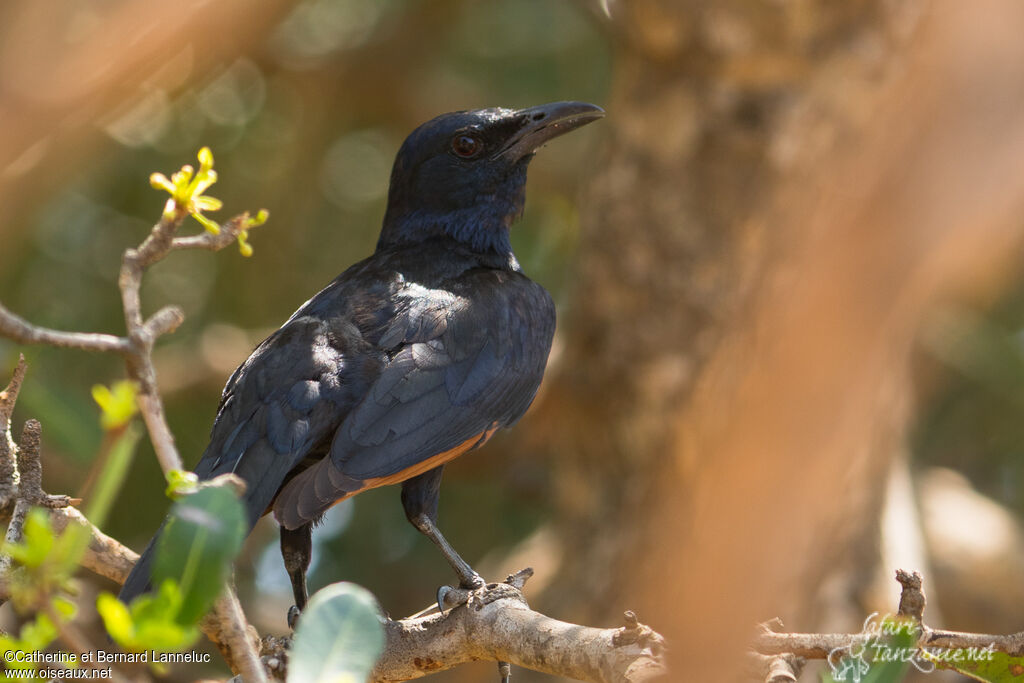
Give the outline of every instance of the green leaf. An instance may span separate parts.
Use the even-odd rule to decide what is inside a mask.
[[[8,576],[8,588],[10,597],[15,609],[21,613],[37,613],[41,606],[48,603],[54,607],[58,614],[65,614],[73,605],[62,597],[60,593],[75,593],[75,587],[70,581],[80,562],[91,538],[90,530],[82,524],[69,523],[60,535],[54,534],[49,511],[42,508],[33,508],[28,511],[22,530],[22,540],[18,543],[4,544],[0,551],[8,554],[18,565]]]
[[[154,583],[159,584],[168,579],[173,579],[181,588],[183,600],[177,619],[178,624],[188,626],[195,624],[206,612],[213,601],[219,594],[230,570],[231,564],[240,549],[247,529],[246,514],[242,505],[230,490],[218,487],[203,488],[174,504],[157,546],[152,577]]]
[[[198,490],[198,477],[194,472],[183,470],[172,470],[167,473],[166,478],[168,484],[165,490],[165,495],[173,500],[176,500],[186,495],[193,493]]]
[[[106,631],[117,644],[127,648],[134,636],[135,629],[129,608],[113,595],[107,592],[101,592],[97,598],[96,605],[98,613],[103,620]]]
[[[71,577],[78,567],[91,539],[91,531],[83,524],[71,521],[54,543],[49,560],[52,564],[52,571],[51,575],[56,582],[62,583]]]
[[[903,681],[910,666],[927,665],[916,645],[921,626],[909,619],[887,615],[876,622],[871,618],[866,622],[866,632],[871,635],[866,641],[846,651],[842,657],[828,658],[832,671],[822,675],[822,683],[896,683]],[[867,631],[869,623],[872,630]]]
[[[104,622],[105,628],[115,642],[125,650],[140,651],[150,649],[164,651],[180,651],[192,645],[199,637],[198,629],[193,626],[183,626],[176,621],[183,603],[181,591],[173,580],[168,579],[162,583],[156,593],[144,594],[135,599],[130,608],[110,593],[101,593],[97,600],[97,610]]]
[[[36,669],[35,664],[30,661],[26,661],[26,657],[17,658],[14,653],[20,652],[24,655],[28,655],[34,651],[26,646],[20,639],[13,638],[9,636],[0,636],[0,651],[9,654],[11,661],[4,661],[4,668],[8,670],[19,670]],[[9,680],[12,678],[8,676],[3,680]]]
[[[1024,657],[1015,657],[985,648],[968,648],[957,651],[952,651],[952,655],[944,657],[942,653],[936,653],[942,660],[939,667],[955,670],[967,676],[972,679],[992,683],[1021,683],[1024,679]]]
[[[37,615],[35,620],[27,623],[23,626],[20,635],[20,639],[23,646],[30,651],[39,651],[44,649],[50,645],[58,636],[58,630],[48,615],[42,613]]]
[[[35,619],[23,625],[18,638],[14,638],[8,635],[0,636],[0,651],[10,654],[4,658],[4,668],[11,670],[19,670],[36,669],[36,664],[28,657],[45,649],[57,638],[58,631],[49,617],[45,614],[38,614]],[[23,657],[14,656],[16,652],[23,653]]]
[[[142,433],[139,427],[129,423],[118,436],[110,448],[107,459],[85,511],[85,515],[97,528],[102,528],[109,512],[122,486],[127,474],[137,445]]]
[[[52,600],[52,604],[55,610],[63,619],[68,621],[72,620],[77,612],[77,607],[75,603],[61,596],[55,596]]]
[[[92,396],[101,409],[101,426],[106,430],[112,430],[122,427],[128,423],[138,410],[136,399],[138,388],[134,381],[127,380],[119,380],[110,388],[99,384],[92,386]]]
[[[361,683],[367,680],[384,647],[383,617],[374,596],[363,588],[351,583],[343,582],[327,586],[314,595],[300,618],[289,657],[288,682],[321,681]]]
[[[156,594],[143,595],[131,606],[137,629],[137,636],[142,646],[137,649],[149,648],[166,651],[181,650],[194,643],[199,637],[198,629],[194,626],[183,626],[177,621],[184,599],[181,589],[173,580],[169,579],[163,582]]]
[[[36,568],[41,566],[48,558],[56,541],[55,535],[51,525],[49,513],[41,508],[31,508],[27,515],[22,530],[22,540],[18,543],[4,545],[3,551],[11,556],[13,560],[27,568]]]

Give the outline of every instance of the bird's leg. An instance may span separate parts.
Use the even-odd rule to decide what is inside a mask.
[[[501,683],[510,683],[511,679],[511,667],[509,662],[498,662],[498,666],[499,674],[501,677]]]
[[[481,576],[464,560],[458,554],[443,536],[433,520],[425,514],[421,513],[409,519],[411,523],[421,532],[435,543],[458,576],[460,581],[460,587],[468,589],[474,589],[482,587],[485,583]]]
[[[481,588],[486,583],[451,546],[438,529],[436,523],[440,481],[443,470],[441,466],[403,482],[401,497],[407,519],[422,533],[432,540],[438,547],[459,578],[461,587],[469,589]],[[447,587],[442,587],[438,592],[439,608],[443,610],[443,598]]]
[[[306,581],[306,573],[310,564],[312,551],[311,532],[312,525],[308,523],[291,530],[282,526],[280,530],[280,548],[285,567],[291,581],[295,603],[288,613],[288,626],[293,629],[301,612],[305,607],[308,597]]]

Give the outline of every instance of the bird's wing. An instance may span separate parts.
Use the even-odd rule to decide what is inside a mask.
[[[354,327],[312,315],[301,315],[301,311],[261,344],[231,378],[226,386],[208,447],[195,470],[202,480],[228,472],[239,474],[247,483],[245,499],[252,524],[264,513],[290,470],[314,449],[324,448],[352,405],[360,388],[352,378],[360,374],[353,366],[365,359],[362,337]]]
[[[334,436],[329,456],[290,481],[275,501],[275,515],[289,528],[316,518],[336,501],[366,488],[401,481],[437,466],[485,441],[494,429],[511,424],[525,412],[539,387],[553,332],[553,308],[544,290],[529,282],[526,297],[514,288],[496,289],[481,297],[479,291],[472,302],[446,291],[411,287],[378,343],[392,357],[361,400],[348,415]]]

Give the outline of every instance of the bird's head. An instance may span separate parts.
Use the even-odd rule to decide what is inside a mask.
[[[401,243],[412,243],[443,234],[465,243],[475,250],[511,253],[508,234],[510,224],[521,214],[524,202],[527,166],[537,149],[549,140],[602,117],[605,111],[595,105],[578,102],[559,102],[518,110],[494,108],[444,114],[421,125],[405,140],[397,155],[391,177],[387,210],[378,248]]]

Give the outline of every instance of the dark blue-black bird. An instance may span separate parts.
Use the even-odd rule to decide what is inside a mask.
[[[329,507],[366,489],[402,482],[401,498],[408,520],[438,546],[465,588],[482,586],[483,580],[449,545],[436,526],[440,479],[445,463],[484,444],[496,430],[514,424],[528,409],[541,382],[555,329],[555,309],[548,292],[525,276],[510,247],[509,228],[523,210],[527,167],[536,150],[547,141],[603,116],[601,108],[580,102],[561,102],[519,110],[495,108],[444,114],[420,126],[403,142],[394,164],[382,231],[374,254],[349,268],[302,306],[233,373],[224,389],[209,444],[195,470],[202,480],[233,471],[248,484],[244,497],[250,527],[271,510],[281,525],[281,550],[299,610],[308,600],[305,577],[311,554],[311,528]],[[152,540],[121,590],[122,601],[149,590],[150,567],[157,536]]]

